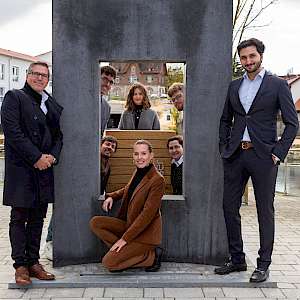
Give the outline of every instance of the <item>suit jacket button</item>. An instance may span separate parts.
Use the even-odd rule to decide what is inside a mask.
[[[38,119],[36,115],[34,116],[34,120],[37,120]]]
[[[247,115],[246,116],[247,119],[251,118],[251,116]]]

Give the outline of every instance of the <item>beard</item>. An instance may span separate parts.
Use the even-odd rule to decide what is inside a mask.
[[[258,61],[260,62],[255,63],[253,69],[251,69],[249,70],[245,65],[244,68],[246,71],[246,72],[252,74],[250,73],[255,73],[256,71],[260,69],[262,62],[262,60]]]

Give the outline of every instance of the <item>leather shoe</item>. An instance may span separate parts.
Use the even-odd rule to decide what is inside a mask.
[[[236,272],[245,271],[247,270],[247,265],[246,263],[236,264],[232,263],[232,261],[230,261],[226,263],[225,262],[224,266],[217,268],[214,269],[215,274],[222,275],[228,274],[232,272]]]
[[[161,265],[161,260],[163,252],[163,249],[160,247],[156,247],[155,250],[155,258],[152,266],[146,267],[145,270],[147,272],[156,272],[160,269]]]
[[[266,281],[267,278],[268,280],[269,275],[269,271],[268,269],[266,270],[255,269],[255,270],[252,274],[250,278],[250,282],[252,282],[257,283]]]
[[[16,284],[23,286],[24,286],[28,285],[32,283],[30,277],[29,278],[29,273],[28,268],[24,266],[19,266],[21,267],[16,268],[15,274],[15,278]]]
[[[34,277],[40,280],[54,280],[55,278],[56,277],[52,274],[44,270],[43,266],[40,264],[34,264],[33,266],[29,267],[29,275],[32,277]]]

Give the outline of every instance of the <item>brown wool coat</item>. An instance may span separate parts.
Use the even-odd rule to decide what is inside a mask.
[[[128,189],[135,174],[135,172],[127,185],[123,188],[117,191],[111,193],[107,193],[105,197],[112,197],[114,201],[122,199],[122,204],[117,217],[126,221],[126,230],[122,237],[127,243],[134,241],[148,244],[157,245],[161,243],[162,237],[162,223],[160,210],[162,197],[164,193],[165,183],[163,176],[158,172],[154,166],[148,171],[148,172],[134,191],[130,200],[128,197]]]

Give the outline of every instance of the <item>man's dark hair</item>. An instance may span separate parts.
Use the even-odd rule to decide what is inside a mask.
[[[115,80],[117,72],[115,68],[111,66],[107,65],[108,66],[102,66],[101,69],[101,76],[104,73],[105,74],[109,76],[109,75],[113,77]]]
[[[115,137],[111,136],[107,136],[103,137],[101,141],[101,145],[105,142],[107,142],[105,141],[113,143],[117,146],[115,148],[115,152],[116,152],[118,145],[117,139]]]
[[[182,147],[183,147],[183,137],[180,135],[175,135],[177,136],[170,137],[167,142],[167,148],[169,148],[169,144],[172,140],[173,141],[177,140]]]
[[[43,66],[47,68],[48,70],[48,76],[50,76],[49,66],[48,63],[41,61],[35,61],[37,62],[32,62],[29,66],[27,72],[27,74],[30,74],[32,72],[32,68],[37,65]]]
[[[252,39],[245,40],[240,43],[237,48],[239,56],[240,54],[241,49],[252,46],[255,46],[257,50],[257,51],[261,56],[264,52],[265,48],[265,46],[262,41],[259,40],[255,38],[250,38]]]

